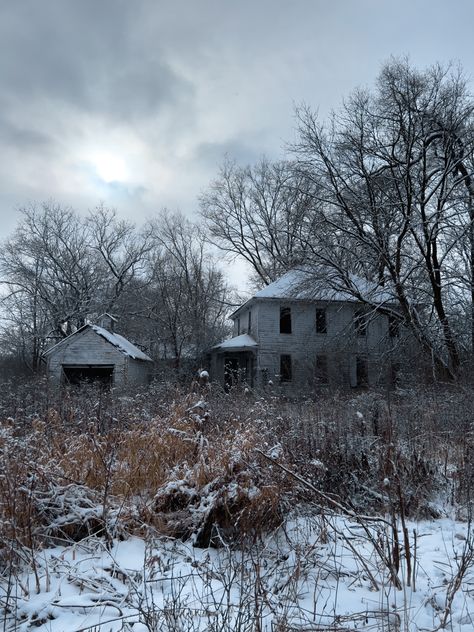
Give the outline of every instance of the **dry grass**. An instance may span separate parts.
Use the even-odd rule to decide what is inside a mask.
[[[5,539],[16,540],[31,546],[53,536],[78,539],[92,532],[108,534],[152,528],[168,535],[194,538],[197,545],[255,537],[278,524],[289,507],[299,502],[321,502],[270,461],[263,459],[258,452],[271,453],[277,461],[300,475],[323,492],[359,511],[401,511],[412,516],[434,512],[433,500],[442,494],[446,501],[467,502],[474,475],[474,444],[471,430],[472,398],[462,391],[441,392],[415,391],[392,397],[370,392],[360,395],[334,394],[315,402],[290,402],[274,397],[265,399],[246,393],[189,393],[162,385],[128,396],[89,390],[54,393],[36,384],[18,386],[18,398],[5,388],[0,407],[0,518]],[[197,401],[204,395],[207,403]]]

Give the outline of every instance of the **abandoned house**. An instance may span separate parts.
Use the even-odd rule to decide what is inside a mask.
[[[103,384],[114,386],[137,385],[149,383],[153,368],[153,360],[136,346],[122,336],[114,332],[114,326],[115,318],[105,313],[99,319],[99,325],[86,324],[47,350],[44,355],[47,366],[47,373],[50,378],[57,383],[65,383],[78,384],[84,382],[99,382]]]
[[[368,309],[365,301],[355,299],[349,292],[315,288],[310,275],[305,270],[292,270],[258,292],[230,316],[233,321],[233,337],[213,347],[211,351],[211,378],[227,387],[242,381],[253,387],[278,386],[286,394],[317,389],[331,385],[357,387],[385,384],[392,381],[398,368],[397,358],[402,336],[398,319],[394,318],[389,294],[376,288],[377,295],[370,297],[371,302],[377,301],[381,309]],[[366,286],[370,292],[368,283],[354,277],[354,282]]]

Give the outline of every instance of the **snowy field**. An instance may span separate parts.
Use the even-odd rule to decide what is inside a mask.
[[[468,523],[446,519],[407,523],[410,565],[408,570],[402,529],[398,530],[400,559],[394,561],[394,533],[390,525],[383,522],[356,521],[326,513],[296,517],[264,539],[242,549],[199,549],[179,540],[148,537],[115,540],[108,549],[102,539],[90,538],[79,543],[42,550],[29,559],[26,549],[22,551],[23,571],[4,576],[1,587],[2,630],[53,632],[81,631],[108,632],[124,630],[143,631],[252,630],[266,631],[313,630],[431,631],[440,629],[470,631],[474,629],[473,537]]]

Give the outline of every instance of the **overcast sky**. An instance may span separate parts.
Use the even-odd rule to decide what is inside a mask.
[[[102,202],[117,209],[120,215],[140,221],[166,207],[192,215],[197,210],[197,197],[215,175],[226,154],[243,164],[254,162],[263,154],[276,158],[283,156],[283,144],[293,137],[293,105],[305,102],[318,109],[323,117],[356,86],[372,84],[383,62],[391,56],[409,55],[415,65],[423,67],[436,62],[460,61],[468,77],[474,75],[474,50],[472,35],[474,4],[471,0],[453,2],[434,0],[187,0],[14,0],[0,4],[0,137],[1,153],[0,188],[1,236],[10,233],[18,218],[17,208],[50,199],[84,212]]]

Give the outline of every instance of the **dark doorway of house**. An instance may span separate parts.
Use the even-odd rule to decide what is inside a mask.
[[[227,390],[238,383],[239,379],[239,362],[237,358],[226,358],[224,366],[224,379],[225,389]]]
[[[114,367],[111,365],[93,365],[71,366],[63,366],[63,371],[66,383],[75,385],[95,383],[104,386],[109,386],[112,384]]]

